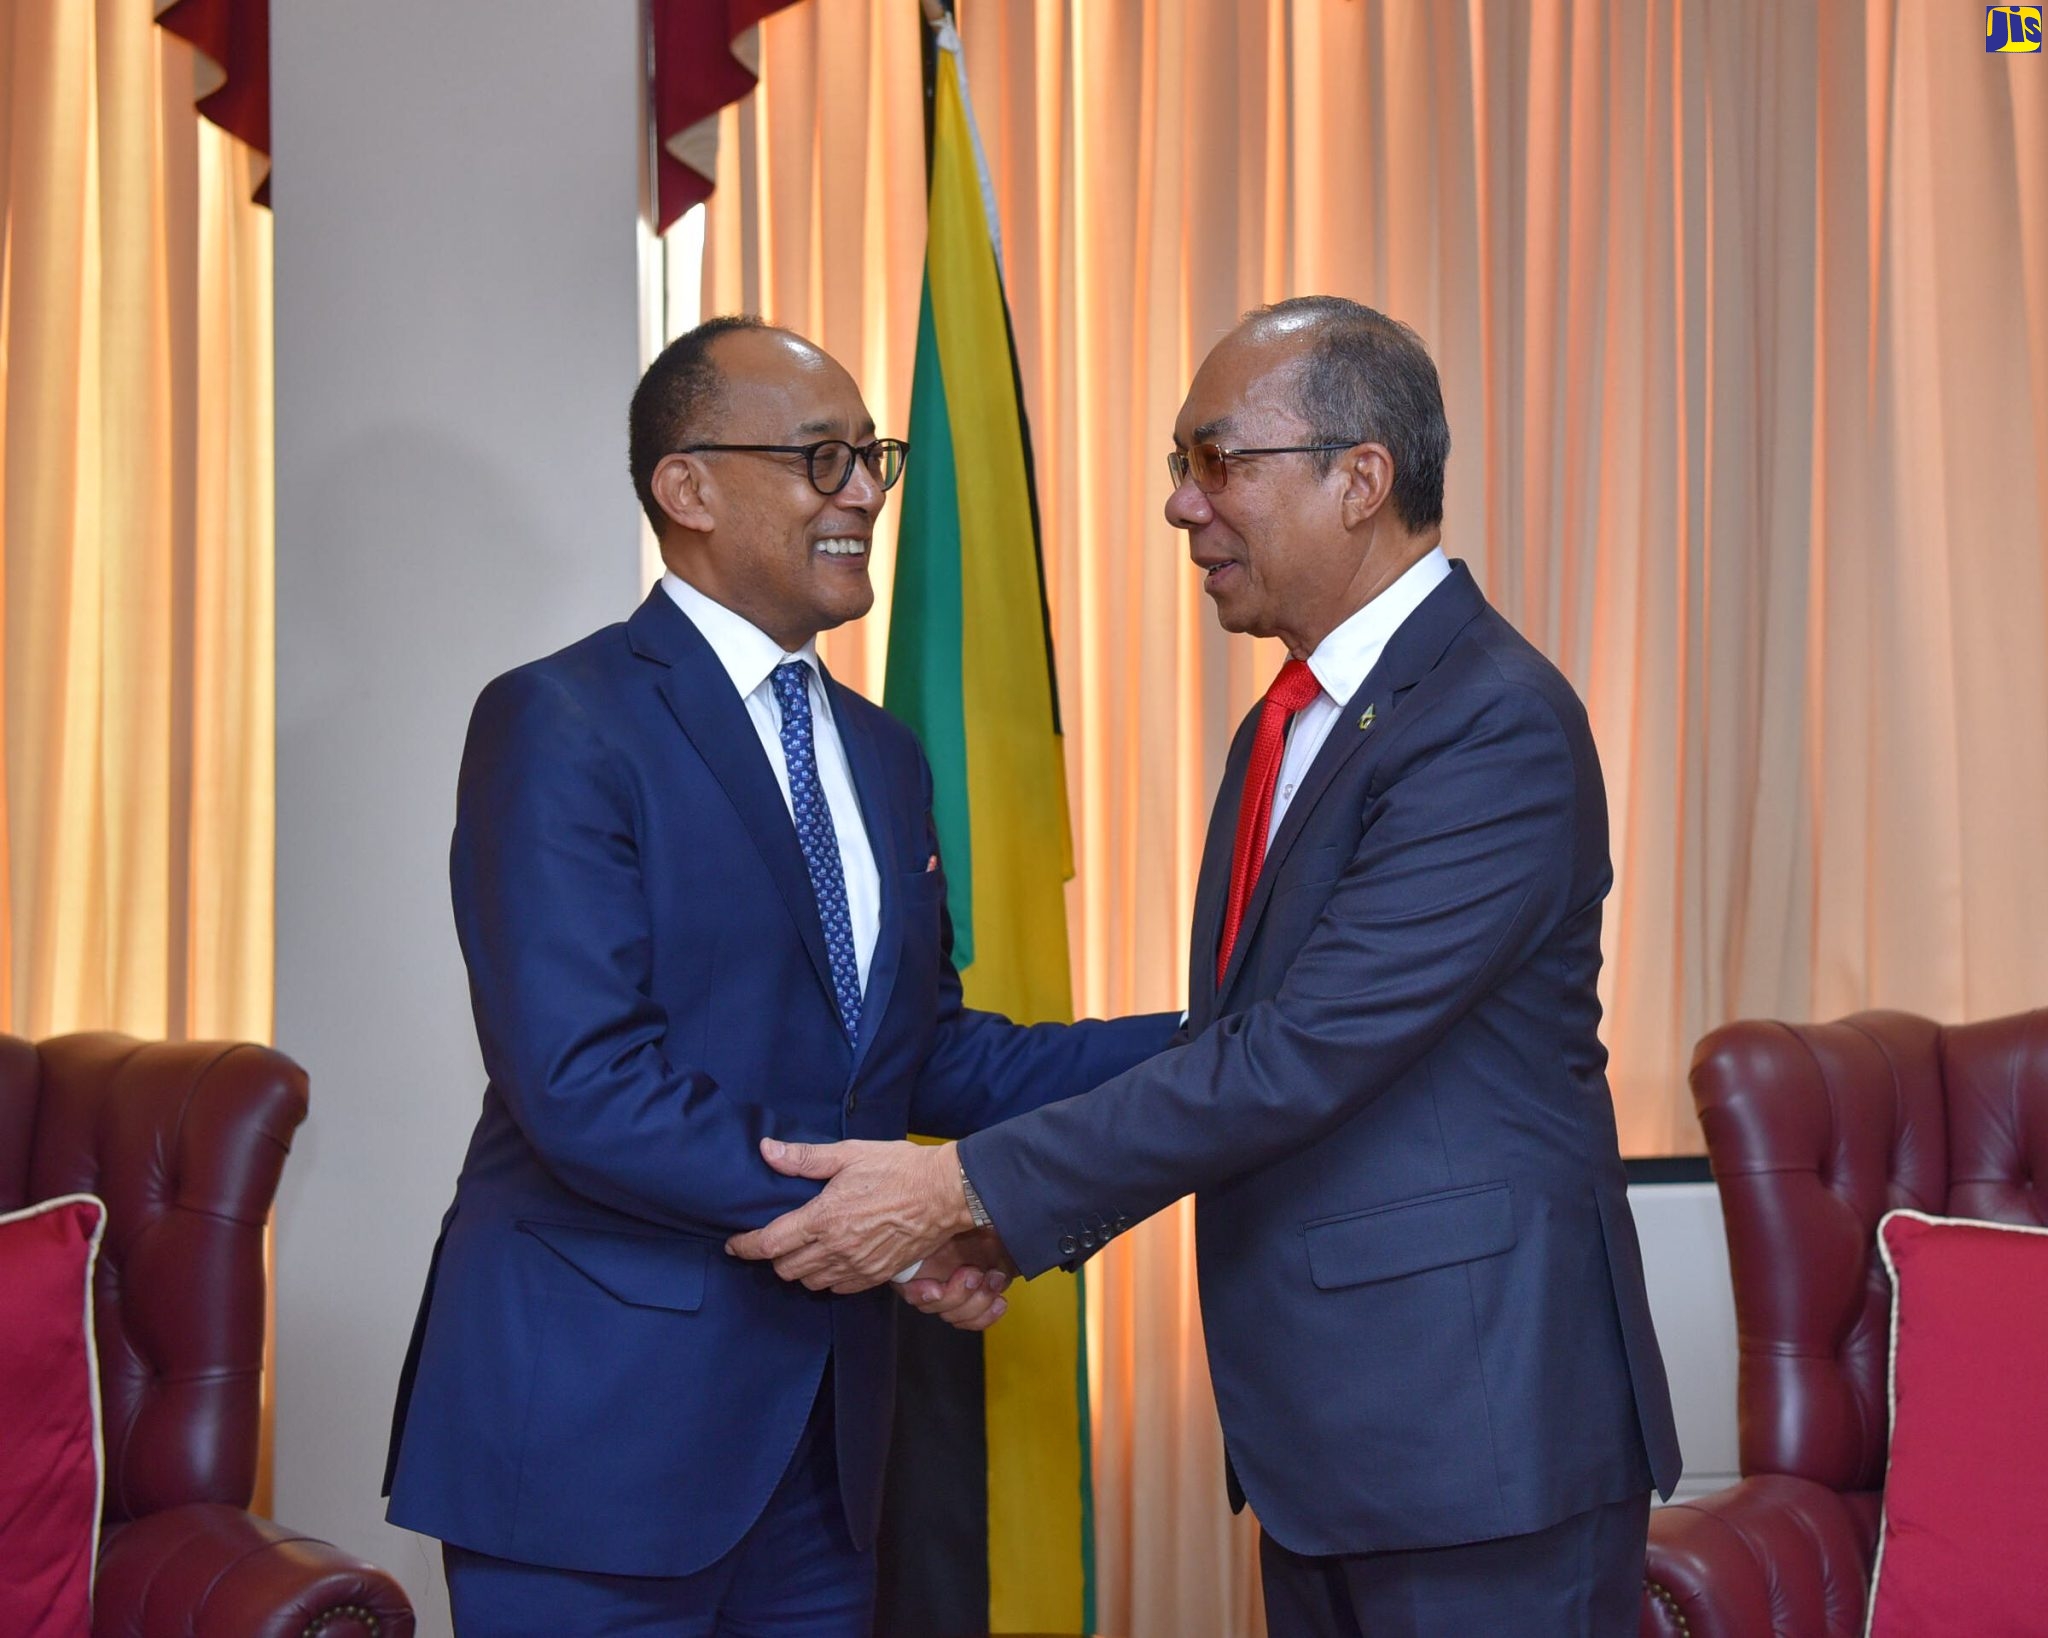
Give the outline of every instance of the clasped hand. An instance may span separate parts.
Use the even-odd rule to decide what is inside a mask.
[[[825,1181],[826,1186],[814,1200],[763,1227],[728,1239],[726,1251],[742,1258],[771,1261],[778,1276],[816,1290],[850,1295],[883,1284],[902,1269],[923,1260],[918,1276],[902,1286],[902,1296],[914,1306],[964,1329],[984,1330],[1007,1309],[1002,1293],[1016,1269],[993,1232],[973,1229],[954,1147],[854,1140],[831,1144],[766,1142],[761,1145],[765,1161],[783,1174]]]

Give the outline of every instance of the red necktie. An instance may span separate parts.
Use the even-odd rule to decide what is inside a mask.
[[[1321,687],[1305,662],[1290,658],[1283,666],[1266,693],[1254,735],[1240,801],[1227,903],[1217,960],[1217,984],[1221,986],[1243,916],[1265,858],[1275,790],[1282,761],[1287,726],[1293,715],[1317,698]]]

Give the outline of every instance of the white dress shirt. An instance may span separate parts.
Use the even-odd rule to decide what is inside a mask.
[[[1326,636],[1306,662],[1322,691],[1291,719],[1269,823],[1268,846],[1278,830],[1293,797],[1336,722],[1343,705],[1359,690],[1395,632],[1451,571],[1446,553],[1438,546],[1416,562],[1393,583]]]
[[[812,640],[791,654],[760,629],[671,572],[662,577],[665,590],[708,643],[740,695],[795,823],[789,775],[781,738],[781,710],[771,677],[776,667],[799,660],[807,666],[815,762],[837,837],[861,988],[865,994],[879,927],[879,874]]]

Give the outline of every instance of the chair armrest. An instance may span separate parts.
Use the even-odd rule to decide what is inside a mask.
[[[1809,1480],[1783,1475],[1759,1475],[1701,1498],[1656,1509],[1650,1521],[1642,1638],[1834,1638],[1862,1631],[1874,1545],[1874,1510]]]
[[[172,1631],[193,1638],[413,1638],[415,1617],[403,1591],[389,1574],[324,1542],[303,1536],[229,1505],[187,1504],[147,1515],[112,1532],[102,1551],[94,1593],[94,1638]]]

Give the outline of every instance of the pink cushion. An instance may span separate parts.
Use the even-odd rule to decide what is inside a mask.
[[[0,1439],[0,1632],[11,1638],[85,1638],[90,1629],[90,1595],[101,1510],[103,1465],[92,1303],[93,1267],[104,1226],[105,1208],[95,1196],[73,1194],[0,1217]]]
[[[2048,1338],[2048,1231],[1894,1210],[1879,1223],[1879,1246],[1893,1280],[1890,1462],[1884,1490],[1882,1532],[1866,1631],[1869,1638],[2038,1638],[2048,1627]]]

